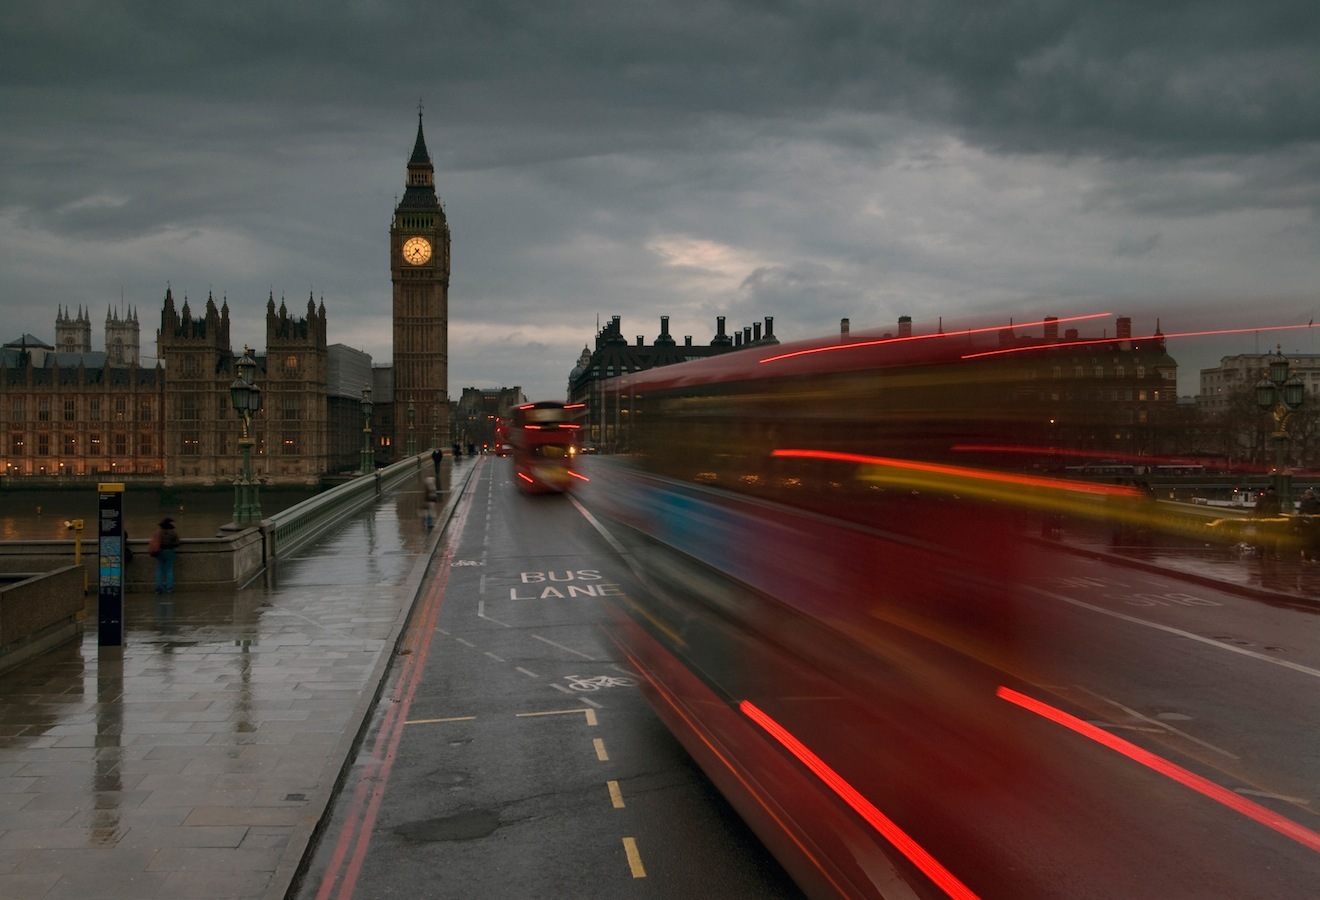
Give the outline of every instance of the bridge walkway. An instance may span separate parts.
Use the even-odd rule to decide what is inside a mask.
[[[476,463],[446,459],[436,525],[428,528],[424,493],[418,479],[407,479],[331,533],[282,563],[269,584],[228,592],[130,593],[125,599],[123,647],[97,647],[94,586],[84,637],[0,677],[0,896],[8,898],[284,898],[333,794],[334,785],[371,708],[447,517]]]

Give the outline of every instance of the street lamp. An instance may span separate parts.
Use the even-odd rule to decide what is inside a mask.
[[[374,451],[372,440],[371,417],[373,406],[370,396],[371,392],[369,385],[364,385],[360,407],[364,417],[363,436],[363,445],[361,457],[361,474],[366,475],[371,474],[374,470]]]
[[[242,468],[234,483],[235,487],[234,522],[239,525],[249,525],[260,521],[261,517],[258,495],[259,484],[252,475],[251,462],[251,453],[254,442],[251,429],[252,419],[261,408],[261,389],[253,383],[257,364],[252,358],[250,348],[244,346],[244,356],[234,363],[238,376],[230,386],[231,404],[243,423],[242,432],[239,442],[243,457]]]
[[[1293,512],[1291,496],[1291,477],[1285,468],[1285,445],[1288,439],[1288,421],[1293,413],[1302,406],[1305,398],[1305,385],[1296,375],[1289,377],[1290,361],[1281,353],[1281,347],[1276,347],[1276,353],[1269,358],[1268,374],[1256,384],[1256,399],[1258,407],[1271,413],[1275,423],[1273,435],[1275,446],[1274,486],[1283,512]]]
[[[415,420],[415,409],[412,401],[410,400],[407,410],[407,420],[408,432],[406,452],[408,456],[416,456],[414,428]]]

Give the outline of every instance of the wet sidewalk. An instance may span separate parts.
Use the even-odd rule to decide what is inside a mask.
[[[427,528],[421,487],[408,480],[329,536],[279,568],[278,585],[225,593],[127,594],[123,648],[97,647],[94,586],[85,637],[0,676],[0,898],[274,898],[286,895],[390,664],[390,659],[442,531]],[[464,461],[454,465],[439,520],[444,523],[477,463]]]

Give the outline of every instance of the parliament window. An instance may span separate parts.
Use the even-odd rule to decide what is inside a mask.
[[[76,421],[76,401],[72,399],[65,399],[63,405],[63,421],[70,422]]]
[[[89,421],[101,421],[101,402],[100,398],[89,398],[88,404],[89,416]]]
[[[47,398],[43,398],[38,401],[38,421],[46,422],[50,421],[51,413],[51,401]]]

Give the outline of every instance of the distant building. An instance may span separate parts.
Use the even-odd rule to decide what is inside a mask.
[[[584,422],[584,439],[607,449],[614,448],[617,431],[617,419],[601,402],[596,388],[602,380],[625,374],[712,356],[752,347],[779,344],[773,330],[773,317],[765,317],[764,327],[758,322],[730,335],[726,331],[726,316],[717,316],[715,336],[706,344],[694,344],[691,336],[685,336],[681,345],[669,334],[669,316],[660,316],[660,333],[652,344],[646,345],[644,335],[637,335],[635,343],[630,344],[622,334],[620,317],[616,315],[596,335],[594,352],[585,348],[569,377],[568,401],[586,403]]]
[[[1227,411],[1231,396],[1245,389],[1252,388],[1263,378],[1268,375],[1270,358],[1275,354],[1252,353],[1221,357],[1220,366],[1200,370],[1200,392],[1196,398],[1197,407],[1208,414],[1218,414]],[[1320,354],[1292,354],[1287,356],[1291,372],[1305,384],[1308,399],[1320,392]]]
[[[494,446],[497,420],[511,421],[516,407],[528,401],[519,386],[494,389],[464,388],[461,396],[454,407],[452,430],[453,440],[465,449],[471,443],[478,451]]]

